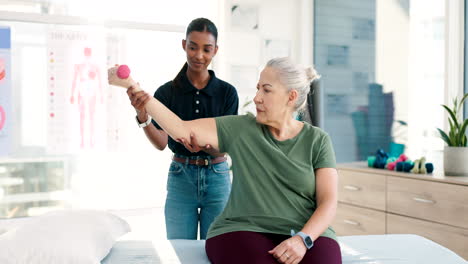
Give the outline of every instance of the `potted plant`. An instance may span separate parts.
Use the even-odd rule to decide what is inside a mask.
[[[456,97],[453,102],[453,109],[443,104],[442,106],[448,113],[449,117],[448,119],[450,127],[448,133],[438,128],[440,136],[447,144],[444,149],[444,171],[446,176],[468,176],[468,142],[466,134],[468,123],[468,119],[463,119],[459,117],[462,115],[463,105],[464,101],[468,99],[468,92],[462,98],[459,103]]]

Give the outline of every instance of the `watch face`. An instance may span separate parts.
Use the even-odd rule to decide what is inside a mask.
[[[305,241],[308,246],[312,246],[313,244],[312,239],[310,237],[306,237],[305,240]]]

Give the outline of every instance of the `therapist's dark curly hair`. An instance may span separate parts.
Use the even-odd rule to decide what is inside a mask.
[[[188,26],[186,32],[186,39],[190,33],[194,31],[201,32],[207,32],[211,33],[214,37],[215,39],[215,43],[217,43],[218,33],[217,27],[216,26],[213,22],[206,18],[199,18],[192,20]],[[182,68],[173,80],[174,89],[175,88],[180,88],[181,79],[187,70],[188,66],[188,65],[187,61]]]

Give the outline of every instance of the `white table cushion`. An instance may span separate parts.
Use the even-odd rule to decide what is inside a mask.
[[[442,264],[467,264],[467,262],[450,250],[440,245],[420,236],[414,235],[372,235],[370,236],[351,236],[339,237],[343,261],[344,264],[369,264],[373,263],[386,264]],[[103,264],[174,264],[179,263],[202,264],[208,264],[210,263],[205,254],[205,241],[195,240],[157,240],[133,239],[127,240],[123,239],[115,244],[110,254],[103,260]]]

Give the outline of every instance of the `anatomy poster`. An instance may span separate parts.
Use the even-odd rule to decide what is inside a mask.
[[[106,34],[102,32],[97,32],[84,29],[83,31],[73,30],[56,29],[48,31],[48,47],[47,51],[48,73],[48,151],[55,154],[72,153],[82,150],[104,149],[106,145],[106,109],[105,105],[107,88],[106,59]]]
[[[11,132],[12,118],[12,107],[11,103],[12,99],[11,72],[11,32],[10,28],[4,27],[0,27],[0,156],[6,156],[10,152],[12,147],[11,142],[13,141]]]

